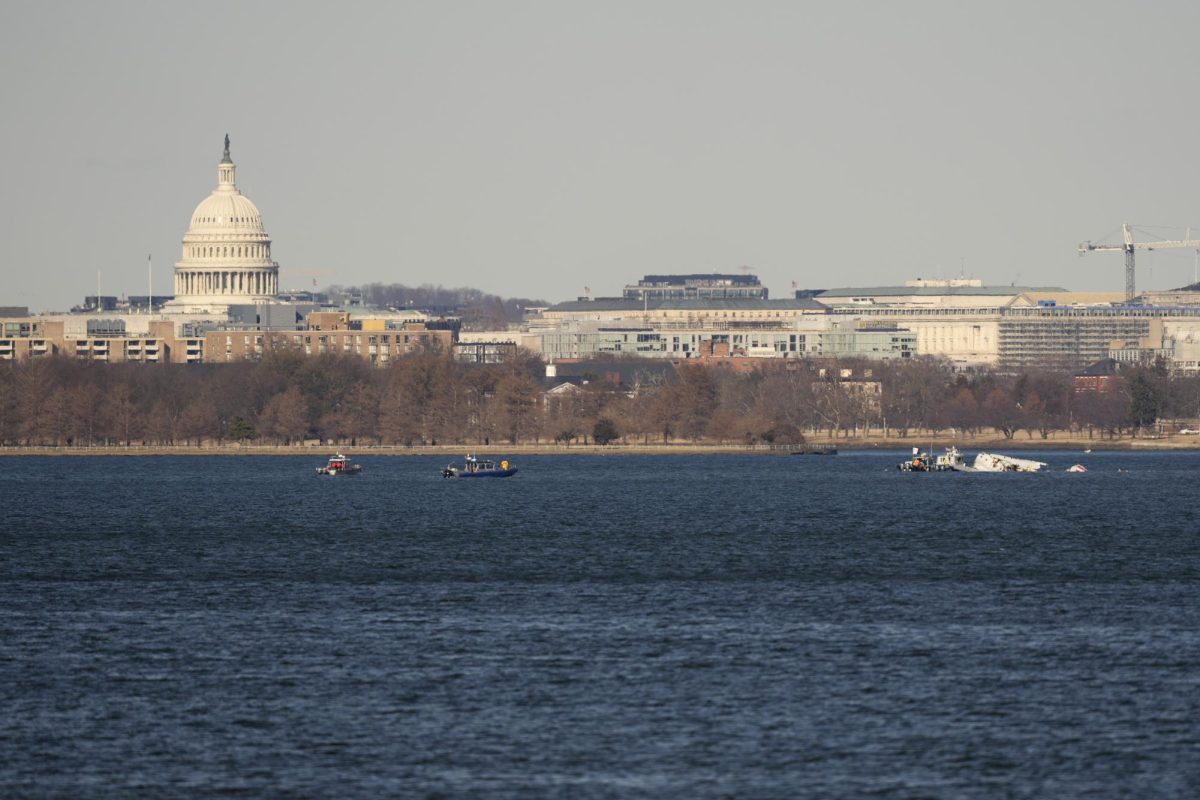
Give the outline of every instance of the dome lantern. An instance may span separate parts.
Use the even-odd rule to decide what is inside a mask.
[[[230,141],[227,133],[225,136],[223,157],[218,167],[218,191],[236,191],[236,166],[232,160],[230,154]]]

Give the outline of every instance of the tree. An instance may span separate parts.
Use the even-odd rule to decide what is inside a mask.
[[[1006,439],[1012,439],[1015,433],[1022,425],[1024,420],[1012,392],[1002,387],[996,387],[989,392],[981,407],[982,417],[986,423],[1002,433]]]
[[[612,419],[624,437],[635,440],[641,436],[643,443],[648,442],[650,436],[657,431],[650,419],[648,407],[652,399],[652,392],[642,391],[631,397],[618,393],[614,393],[606,397],[599,413]]]
[[[1139,369],[1134,372],[1129,381],[1129,414],[1131,422],[1136,428],[1140,429],[1152,426],[1160,416],[1163,400],[1163,394],[1158,385],[1157,381],[1144,369]]]
[[[304,437],[309,430],[309,413],[307,404],[298,386],[292,385],[285,391],[270,400],[264,409],[261,419],[263,429],[270,435],[286,444]]]
[[[521,437],[534,434],[536,430],[536,412],[539,393],[539,388],[528,376],[520,373],[513,373],[503,377],[496,385],[494,401],[499,409],[498,417],[500,428],[511,444],[517,444]]]
[[[71,411],[71,390],[61,387],[56,387],[50,391],[49,395],[43,399],[41,404],[43,414],[41,419],[44,424],[42,433],[47,443],[55,445],[64,444],[72,445],[74,436],[74,417]]]
[[[132,436],[137,432],[140,419],[132,391],[127,383],[123,381],[117,383],[106,392],[103,402],[103,414],[108,424],[108,435],[124,443],[127,448],[130,444]]]
[[[813,425],[815,416],[812,374],[806,369],[790,369],[786,370],[774,370],[749,383],[750,397],[745,412],[770,423],[763,429],[770,432],[772,441],[793,444],[804,442],[803,430]]]
[[[1094,391],[1081,394],[1076,404],[1078,421],[1089,428],[1089,439],[1093,428],[1097,428],[1112,438],[1122,431],[1129,421],[1129,395],[1123,391]]]
[[[940,410],[941,403],[945,403],[948,368],[943,362],[923,359],[888,365],[881,370],[883,382],[883,415],[886,422],[899,431],[901,438],[906,437],[910,428],[919,427],[936,428],[943,416]]]
[[[379,429],[384,440],[409,446],[422,439],[426,432],[423,427],[422,420],[432,399],[431,381],[426,371],[421,368],[426,359],[422,354],[399,359],[391,365],[388,383],[380,401]]]
[[[319,432],[322,438],[343,441],[349,439],[353,445],[360,439],[379,438],[379,399],[373,386],[366,384],[358,384],[349,390],[345,398],[321,418],[318,424]]]
[[[652,394],[647,393],[644,397],[642,407],[648,427],[662,434],[663,444],[668,444],[676,429],[681,414],[677,403],[676,386],[669,386],[660,388]]]
[[[26,444],[45,444],[49,442],[54,433],[53,415],[47,402],[56,388],[48,363],[41,359],[21,363],[17,383],[18,411],[20,419],[19,434]]]
[[[177,425],[177,432],[188,440],[194,439],[197,447],[201,446],[203,438],[217,438],[220,433],[220,420],[213,404],[206,396],[199,396],[187,405],[179,417]]]
[[[96,441],[98,432],[102,427],[101,412],[102,408],[100,398],[94,385],[89,382],[81,382],[66,389],[66,406],[70,419],[68,423],[69,437],[77,444],[92,444]]]
[[[257,431],[252,424],[240,416],[235,416],[231,421],[225,434],[228,439],[240,442],[256,439],[258,435]]]
[[[834,437],[837,431],[842,429],[846,418],[851,413],[850,400],[845,387],[838,381],[830,380],[813,384],[814,398],[813,409],[819,419],[829,431],[830,437]]]
[[[1053,431],[1066,429],[1070,426],[1071,408],[1073,393],[1073,386],[1069,376],[1051,372],[1038,372],[1030,376],[1030,390],[1041,401],[1041,410],[1036,419],[1031,419],[1031,423],[1038,431],[1042,439],[1047,439]]]
[[[1038,430],[1045,414],[1045,404],[1036,391],[1026,391],[1023,402],[1018,403],[1021,418],[1020,427],[1027,432],[1028,438],[1032,439],[1034,432]]]
[[[704,366],[683,365],[679,369],[679,382],[668,387],[666,391],[670,402],[675,404],[679,431],[683,436],[694,440],[702,438],[706,433],[711,416],[718,406],[718,386],[713,370]]]
[[[579,407],[577,397],[584,390],[573,385],[569,385],[552,394],[546,393],[543,397],[543,428],[553,439],[556,443],[568,445],[585,433],[585,429],[580,420]]]
[[[16,367],[10,362],[0,362],[0,444],[14,443],[18,437],[18,432],[21,426],[19,392]]]
[[[593,427],[592,437],[596,444],[603,445],[607,445],[618,438],[620,434],[614,421],[607,417],[599,417]]]
[[[145,435],[152,441],[159,444],[173,444],[176,433],[176,414],[172,405],[163,400],[158,400],[154,405],[149,413],[145,426]]]
[[[979,405],[973,392],[966,385],[960,385],[949,400],[944,409],[944,420],[948,426],[966,434],[974,435],[981,423],[981,415]]]

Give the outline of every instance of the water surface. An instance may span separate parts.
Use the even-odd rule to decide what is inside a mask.
[[[448,481],[438,476],[446,458],[367,457],[359,478],[315,478],[312,457],[0,458],[0,797],[390,796],[439,797],[1186,797],[1200,792],[1200,557],[1195,496],[1200,454],[1050,453],[1051,472],[1038,475],[912,475],[893,469],[901,454],[850,454],[833,457],[526,457],[510,480]],[[1092,470],[1080,476],[1061,472],[1080,459]]]

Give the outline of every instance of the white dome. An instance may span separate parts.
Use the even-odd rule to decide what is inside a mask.
[[[234,187],[231,192],[222,192],[219,188],[198,205],[192,215],[188,233],[198,233],[217,234],[244,231],[265,233],[260,214],[255,204]]]
[[[271,259],[269,238],[257,207],[236,188],[236,167],[229,155],[229,142],[226,136],[224,157],[218,166],[218,184],[211,194],[196,206],[182,241],[183,251],[175,270],[175,305],[211,306],[265,301],[278,291],[278,264]]]

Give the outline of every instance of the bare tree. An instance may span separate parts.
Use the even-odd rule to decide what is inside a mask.
[[[300,388],[294,385],[269,401],[263,411],[260,429],[285,444],[303,439],[309,429],[309,409]]]

